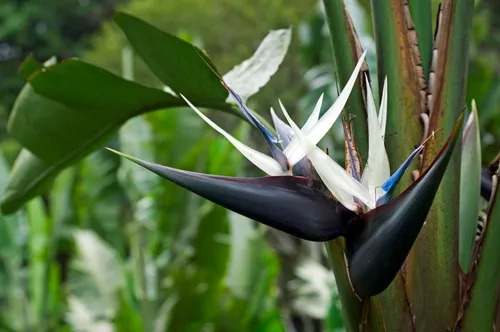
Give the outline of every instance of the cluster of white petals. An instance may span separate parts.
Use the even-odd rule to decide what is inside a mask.
[[[331,128],[342,112],[358,76],[365,57],[366,51],[360,58],[350,78],[334,103],[323,115],[319,117],[323,96],[321,96],[305,124],[300,128],[293,122],[280,100],[280,107],[290,127],[288,140],[283,152],[287,159],[289,167],[286,172],[277,160],[242,143],[208,118],[183,96],[188,105],[208,124],[225,137],[252,163],[268,175],[275,176],[292,175],[291,168],[305,157],[309,160],[325,185],[336,199],[347,208],[355,211],[375,209],[377,200],[387,193],[381,187],[390,176],[389,163],[384,143],[387,113],[387,83],[385,81],[378,115],[370,86],[367,80],[367,112],[369,143],[368,159],[360,181],[356,180],[341,166],[329,157],[326,153],[316,146]],[[272,116],[275,123],[283,123],[271,109]]]

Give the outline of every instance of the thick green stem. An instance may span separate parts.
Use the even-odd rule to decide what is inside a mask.
[[[442,331],[452,329],[455,323],[460,299],[459,264],[458,260],[459,210],[460,157],[461,147],[457,146],[444,176],[425,224],[409,257],[407,265],[407,288],[412,306],[412,312],[417,317],[416,324],[417,331],[437,330]],[[443,10],[435,44],[436,59],[432,59],[435,78],[430,79],[429,94],[429,106],[431,114],[430,131],[440,131],[436,137],[428,142],[424,154],[422,170],[426,168],[435,157],[447,136],[451,131],[454,123],[465,106],[465,93],[467,73],[469,41],[473,9],[473,0],[449,0],[443,2]],[[433,301],[429,301],[429,294],[432,294]]]
[[[418,43],[425,79],[428,79],[432,56],[433,41],[432,26],[432,17],[431,0],[410,0],[409,2],[411,14],[417,33],[418,39]]]
[[[351,286],[345,260],[344,249],[344,240],[338,237],[337,239],[327,242],[326,245],[331,266],[335,275],[336,283],[339,293],[341,301],[345,324],[348,331],[353,332],[357,332],[361,323],[362,317],[363,303],[355,294]]]

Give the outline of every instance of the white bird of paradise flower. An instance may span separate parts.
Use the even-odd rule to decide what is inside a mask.
[[[368,131],[368,158],[361,178],[355,178],[316,145],[332,127],[343,109],[353,88],[364,60],[366,51],[360,58],[350,78],[334,103],[320,118],[320,111],[322,104],[323,94],[319,99],[304,126],[300,129],[290,117],[280,100],[280,106],[289,126],[279,119],[271,107],[271,113],[278,135],[278,139],[266,128],[261,124],[236,93],[221,80],[251,123],[259,129],[269,146],[272,157],[250,147],[238,140],[207,117],[182,95],[181,96],[187,103],[204,121],[221,134],[252,163],[268,175],[273,176],[292,175],[292,168],[301,162],[307,157],[324,184],[335,198],[344,206],[352,211],[358,212],[366,212],[388,201],[391,193],[397,183],[414,158],[423,148],[423,143],[418,146],[391,177],[389,162],[384,142],[387,114],[387,79],[384,83],[379,112],[377,117],[375,102],[367,79],[366,82],[367,111]],[[279,142],[284,150],[279,149],[275,144]]]

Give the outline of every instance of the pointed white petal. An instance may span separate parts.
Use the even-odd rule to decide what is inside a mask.
[[[318,122],[324,94],[322,93],[315,106],[311,114],[304,125],[301,129],[303,133],[308,134],[313,127]]]
[[[308,137],[304,135],[290,117],[284,108],[282,108],[284,114],[295,133],[297,140],[323,182],[340,203],[349,209],[356,210],[357,207],[353,199],[353,196],[357,198],[371,209],[375,207],[375,197],[370,196],[368,189],[356,180],[325,153],[310,141]]]
[[[360,58],[350,78],[334,103],[311,129],[307,136],[308,138],[314,145],[318,143],[331,128],[343,109],[347,101],[360,71],[366,52],[366,50]],[[294,139],[287,147],[284,152],[287,157],[290,164],[292,166],[304,157],[303,151],[299,147],[298,140]]]
[[[382,135],[386,136],[385,135],[386,130],[387,112],[387,76],[386,78],[385,76],[383,89],[378,117],[379,124]]]
[[[284,175],[282,168],[278,162],[273,158],[258,151],[246,145],[238,140],[221,128],[207,117],[200,111],[188,100],[181,94],[181,96],[192,109],[208,124],[214,129],[221,134],[252,163],[267,174],[273,176]]]
[[[367,105],[367,118],[368,124],[369,144],[368,159],[362,175],[361,182],[366,186],[370,186],[375,187],[380,186],[389,178],[390,174],[389,162],[385,148],[383,137],[377,117],[375,104],[369,83],[365,76],[367,91],[366,89]]]

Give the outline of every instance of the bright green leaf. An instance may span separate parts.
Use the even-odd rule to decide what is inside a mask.
[[[68,158],[76,159],[92,150],[99,142],[130,117],[148,110],[171,106],[178,106],[184,104],[180,100],[159,90],[145,87],[118,77],[99,68],[77,60],[70,60],[46,69],[33,77],[29,85],[24,87],[17,99],[9,123],[9,130],[17,140],[39,157],[48,162],[57,162]]]
[[[215,68],[204,52],[189,43],[162,31],[147,23],[133,16],[123,13],[117,13],[115,17],[115,21],[123,31],[136,52],[149,67],[156,76],[171,89],[177,93],[185,95],[189,100],[222,102],[227,98],[228,93],[210,67]]]

